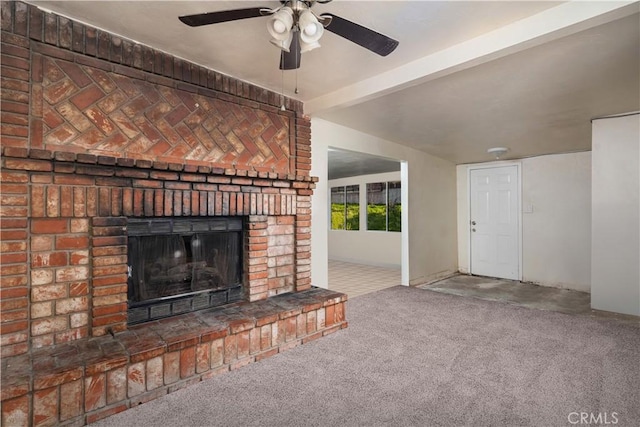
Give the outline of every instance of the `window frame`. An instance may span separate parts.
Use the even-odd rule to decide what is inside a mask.
[[[360,231],[360,184],[353,184],[351,185],[342,185],[331,187],[329,191],[330,197],[330,207],[329,212],[330,230],[341,231]],[[333,197],[334,193],[334,189],[341,189],[343,209],[342,208],[343,219],[342,228],[334,228],[334,220],[333,216],[334,212],[334,206]],[[354,189],[355,186],[356,191],[350,191],[357,195],[357,205],[358,207],[356,216],[352,218],[349,215],[349,207],[348,196],[350,193],[349,188]],[[349,226],[351,223],[351,229]],[[354,224],[356,228],[353,228]]]
[[[402,232],[401,222],[400,225],[400,229],[396,230],[390,230],[389,227],[390,208],[389,201],[389,196],[390,184],[394,184],[394,188],[400,189],[400,213],[402,209],[402,205],[401,192],[402,184],[401,180],[395,180],[393,181],[384,181],[368,182],[364,184],[366,189],[367,199],[365,205],[365,209],[367,216],[366,221],[367,227],[366,231],[377,232]],[[384,194],[385,206],[385,229],[369,229],[369,197],[368,199],[369,192],[369,184],[384,184],[384,188],[385,196]]]

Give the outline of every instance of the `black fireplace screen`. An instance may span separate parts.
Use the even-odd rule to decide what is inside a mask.
[[[242,294],[242,221],[237,218],[218,218],[214,219],[186,218],[167,219],[131,220],[128,225],[128,282],[129,324],[137,323],[225,304],[240,299]]]

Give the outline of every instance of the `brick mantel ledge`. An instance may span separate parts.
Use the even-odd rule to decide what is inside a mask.
[[[225,175],[231,177],[241,177],[276,180],[284,180],[311,183],[309,188],[313,188],[313,184],[318,183],[318,177],[258,171],[251,169],[225,169],[204,165],[176,163],[172,162],[154,161],[144,159],[124,158],[78,153],[37,149],[30,149],[14,147],[0,147],[2,158],[27,159],[35,162],[16,164],[15,170],[39,170],[40,161],[48,161],[58,163],[66,163],[101,166],[107,168],[111,167],[132,168],[200,174]],[[75,173],[73,169],[65,168],[60,170],[52,170],[59,173]],[[11,162],[7,163],[3,160],[3,167],[7,169],[13,169]]]
[[[242,302],[136,326],[118,334],[80,340],[35,350],[29,354],[5,358],[2,362],[2,425],[83,425],[157,398],[197,382],[269,357],[347,327],[345,315],[347,295],[319,288],[312,288],[305,291],[280,295],[257,302]]]

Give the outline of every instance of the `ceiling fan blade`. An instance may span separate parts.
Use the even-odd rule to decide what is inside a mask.
[[[387,36],[335,15],[327,13],[320,16],[322,17],[331,17],[330,23],[326,26],[326,30],[330,31],[367,49],[381,56],[386,56],[395,50],[399,42]]]
[[[300,50],[301,48],[298,35],[295,33],[289,48],[289,52],[281,51],[280,68],[282,70],[292,70],[300,68],[301,54]]]
[[[263,16],[265,8],[258,7],[256,8],[250,8],[238,9],[215,12],[189,15],[179,17],[180,21],[192,27],[207,25],[232,21]]]

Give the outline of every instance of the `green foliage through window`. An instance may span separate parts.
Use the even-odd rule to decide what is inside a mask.
[[[397,181],[398,182],[389,182],[388,185],[388,231],[401,232],[401,182]]]
[[[387,182],[371,183],[367,184],[367,230],[390,231],[401,231],[401,183],[399,182]]]
[[[336,230],[359,230],[359,186],[357,185],[342,187],[335,187],[331,188],[331,229]]]
[[[366,183],[366,196],[367,200],[366,211],[367,230],[401,232],[401,181],[390,182]],[[331,187],[331,230],[359,230],[360,215],[359,196],[359,185]]]
[[[367,191],[367,229],[373,231],[386,231],[387,227],[386,221],[387,211],[386,182],[381,182],[379,183],[369,183],[366,185]]]

